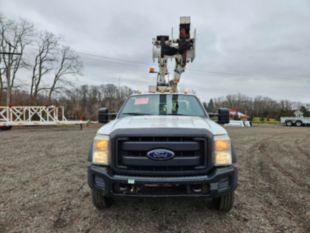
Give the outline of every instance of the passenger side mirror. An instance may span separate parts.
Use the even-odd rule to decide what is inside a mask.
[[[109,112],[108,108],[102,107],[104,108],[100,108],[98,111],[98,122],[102,124],[105,124],[109,122]]]
[[[218,123],[221,124],[228,124],[230,120],[230,116],[229,111],[227,108],[219,108],[218,113]]]

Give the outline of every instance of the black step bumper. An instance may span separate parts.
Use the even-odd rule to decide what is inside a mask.
[[[215,168],[210,174],[206,175],[185,176],[169,177],[130,176],[113,174],[113,173],[109,167],[105,167],[93,165],[88,166],[88,183],[90,188],[99,190],[106,196],[110,196],[114,197],[118,196],[151,197],[167,197],[171,196],[176,197],[206,197],[213,198],[227,192],[235,190],[237,186],[237,168],[233,165],[227,167]]]

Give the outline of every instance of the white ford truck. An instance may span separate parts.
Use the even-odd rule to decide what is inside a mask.
[[[198,197],[211,199],[217,209],[228,212],[233,206],[234,192],[237,186],[237,178],[236,157],[227,132],[220,124],[225,124],[229,122],[229,112],[225,109],[220,109],[218,115],[218,123],[212,121],[203,106],[195,95],[191,95],[172,93],[150,93],[130,96],[122,107],[114,120],[108,123],[109,110],[105,108],[99,109],[99,122],[105,123],[98,131],[90,148],[89,154],[88,181],[92,194],[93,204],[99,209],[108,208],[116,197]]]

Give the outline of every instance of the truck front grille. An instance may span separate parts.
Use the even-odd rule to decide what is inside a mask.
[[[173,175],[195,174],[203,172],[207,169],[210,159],[208,155],[208,142],[207,138],[201,137],[190,137],[160,136],[152,137],[148,136],[141,136],[137,137],[116,137],[115,144],[114,168],[127,174],[144,175],[156,175],[160,176]],[[172,159],[163,161],[153,160],[147,157],[147,153],[154,149],[167,149],[173,151],[175,155]]]

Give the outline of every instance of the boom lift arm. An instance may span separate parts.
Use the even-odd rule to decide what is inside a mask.
[[[181,75],[185,70],[186,64],[193,61],[195,57],[195,52],[196,32],[195,30],[193,38],[190,38],[190,17],[180,17],[179,34],[179,38],[177,39],[170,38],[166,35],[158,35],[153,41],[153,62],[157,59],[159,67],[157,82],[156,91],[163,92],[177,92],[177,86],[180,80]],[[168,80],[168,73],[167,62],[169,58],[171,59],[175,58],[175,64],[174,75],[172,80]]]

